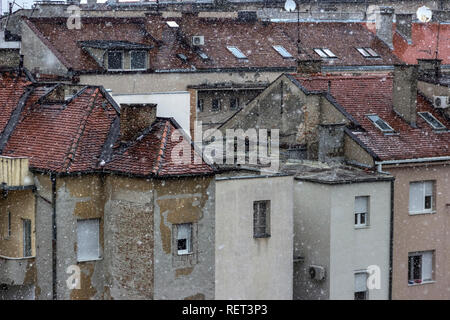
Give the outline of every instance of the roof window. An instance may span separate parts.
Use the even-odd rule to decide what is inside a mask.
[[[429,112],[420,112],[418,113],[433,129],[438,130],[443,130],[447,128]]]
[[[236,58],[241,59],[247,59],[247,58],[237,47],[233,46],[227,46],[227,48]]]
[[[386,133],[390,133],[394,132],[394,130],[388,123],[383,120],[377,115],[376,114],[374,115],[367,115],[367,116],[374,124],[377,127],[383,132]]]

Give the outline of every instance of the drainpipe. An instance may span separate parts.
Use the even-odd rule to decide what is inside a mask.
[[[56,244],[57,240],[57,236],[56,213],[56,179],[55,174],[51,173],[50,177],[52,185],[52,294],[53,300],[57,300],[57,249]]]
[[[391,200],[390,198],[391,203],[390,224],[390,230],[389,251],[389,281],[388,296],[388,300],[392,300],[392,289],[393,267],[393,253],[394,221],[394,181],[391,181]]]

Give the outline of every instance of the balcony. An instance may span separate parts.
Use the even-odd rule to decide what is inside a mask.
[[[33,188],[33,179],[29,171],[29,162],[28,158],[22,157],[12,157],[0,156],[0,189],[5,190],[20,190],[29,189]]]

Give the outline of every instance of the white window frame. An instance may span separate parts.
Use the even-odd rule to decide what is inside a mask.
[[[369,226],[369,222],[370,202],[370,197],[368,196],[356,196],[355,198],[355,202],[354,217],[356,221],[355,222],[355,228],[366,228]],[[358,199],[365,199],[366,201],[366,205],[365,210],[361,210],[357,208],[357,205]],[[361,217],[364,216],[364,223],[361,223]]]
[[[272,45],[273,49],[277,51],[282,57],[286,59],[293,58],[293,57],[287,49],[280,45]]]
[[[371,122],[381,131],[384,133],[393,133],[394,131],[394,129],[384,120],[379,116],[376,114],[369,114],[367,115],[366,115]],[[389,129],[384,129],[378,125],[378,124],[375,119],[374,121],[371,117],[376,117],[386,125]]]
[[[147,64],[148,56],[148,52],[144,50],[131,50],[129,51],[130,63],[130,70],[136,71],[140,71],[147,70]],[[143,52],[144,54],[144,68],[133,68],[132,63],[132,56],[134,52]]]
[[[193,252],[192,247],[192,242],[193,224],[191,223],[185,223],[183,224],[178,224],[176,230],[177,230],[176,241],[176,246],[177,254],[180,255],[185,255],[190,254]],[[185,239],[186,241],[186,249],[182,250],[178,249],[178,242],[179,240],[183,240]]]
[[[367,286],[367,282],[368,274],[367,270],[361,270],[359,271],[355,271],[354,274],[354,294],[362,292],[365,292],[365,300],[369,300],[369,290]],[[357,279],[358,275],[363,275],[365,279],[364,283],[365,289],[366,290],[358,290],[357,285],[358,281]]]
[[[408,285],[414,285],[427,283],[434,282],[434,266],[435,250],[427,250],[429,251],[412,252],[408,253]],[[418,257],[418,255],[421,259],[421,269],[420,271],[421,275],[421,279],[414,279],[414,264],[410,262],[410,259],[414,257]],[[409,267],[412,266],[412,268]]]
[[[100,223],[101,219],[97,218],[92,219],[78,219],[77,222],[77,261],[80,262],[93,261],[101,259],[100,244]],[[80,225],[90,223],[92,228],[93,225],[97,229],[94,233],[94,237],[91,236],[90,241],[92,241],[91,246],[94,242],[94,252],[90,253],[81,252],[84,248],[79,244],[83,241],[80,241]]]
[[[319,55],[320,57],[325,58],[337,58],[337,56],[328,48],[314,48],[315,53]]]
[[[242,59],[243,60],[248,59],[247,57],[238,47],[234,46],[227,46],[227,48],[233,55],[235,57],[238,59]]]
[[[423,214],[430,214],[435,212],[434,208],[435,206],[434,202],[435,200],[435,181],[433,180],[428,180],[426,181],[411,181],[409,184],[409,200],[408,211],[410,215]],[[420,184],[422,185],[421,200],[420,200],[423,205],[422,207],[415,211],[411,209],[412,205],[412,185],[418,185]],[[431,207],[429,208],[425,208],[425,202],[426,204],[425,198],[429,196],[431,196]],[[431,184],[431,193],[429,187],[427,191],[427,189],[426,184]]]
[[[434,115],[429,112],[418,112],[418,113],[424,121],[425,121],[435,130],[446,130],[446,128]],[[426,114],[430,117],[435,121],[441,125],[441,127],[437,127],[431,122],[426,118],[424,114]]]
[[[124,61],[125,55],[123,50],[110,50],[108,52],[107,50],[108,60],[107,70],[110,71],[123,71],[124,69]],[[109,66],[110,61],[109,57],[109,53],[117,53],[117,52],[121,53],[122,57],[121,62],[121,68],[119,69],[110,69]]]
[[[378,58],[380,57],[378,53],[371,48],[369,47],[357,47],[356,49],[363,57],[368,58]]]

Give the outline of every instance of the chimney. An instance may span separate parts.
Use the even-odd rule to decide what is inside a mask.
[[[308,59],[306,60],[298,60],[297,63],[297,73],[307,75],[321,73],[322,61],[323,60],[317,59]]]
[[[123,141],[128,141],[132,140],[137,137],[147,128],[151,126],[156,119],[156,104],[121,104],[120,127],[120,139]]]
[[[442,60],[440,59],[418,59],[418,66],[419,70],[418,70],[420,78],[426,80],[430,80],[434,82],[437,82],[441,76],[441,66]]]
[[[379,38],[384,42],[393,50],[393,38],[392,29],[394,10],[392,7],[380,7],[380,9],[376,25],[376,33]]]
[[[412,19],[413,15],[411,14],[396,14],[396,30],[407,40],[408,44],[412,44]]]
[[[417,97],[418,65],[409,65],[404,64],[400,65],[395,65],[394,68],[393,91],[392,100],[394,111],[402,117],[407,122],[414,127],[416,126],[416,109]]]

